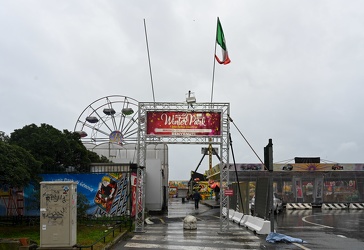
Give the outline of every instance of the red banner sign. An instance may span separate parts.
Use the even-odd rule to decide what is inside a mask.
[[[221,112],[194,112],[172,111],[147,111],[147,135],[180,136],[210,136],[221,135]]]
[[[233,196],[233,189],[225,189],[224,192],[225,196]]]

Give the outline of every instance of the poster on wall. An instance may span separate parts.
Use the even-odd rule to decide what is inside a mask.
[[[302,183],[300,179],[296,179],[295,181],[296,197],[297,198],[303,198],[302,185]]]
[[[131,173],[131,184],[132,200],[132,211],[131,215],[133,218],[136,214],[136,200],[137,192],[136,188],[137,184],[137,174],[135,173]]]
[[[118,182],[122,176],[122,174],[108,174],[103,176],[100,183],[99,184],[98,189],[95,196],[94,201],[99,207],[101,209],[107,213],[109,214],[117,194],[118,188]]]
[[[128,191],[129,175],[126,173],[92,173],[88,174],[42,174],[43,181],[73,181],[77,183],[77,193],[82,194],[89,204],[87,214],[97,216],[107,215],[120,216],[128,213]],[[24,189],[24,194],[25,202],[30,202],[31,197],[34,197],[35,193],[34,187],[28,187]],[[39,210],[33,209],[26,210],[26,215],[34,215],[39,214]]]
[[[323,196],[323,178],[316,178],[315,181],[316,194],[315,198],[321,199]]]
[[[195,112],[173,111],[147,111],[147,135],[172,136],[214,136],[221,135],[221,112]]]

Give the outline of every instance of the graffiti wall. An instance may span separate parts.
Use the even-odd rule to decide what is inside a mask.
[[[88,174],[42,174],[43,181],[73,181],[77,183],[77,187],[78,193],[80,193],[89,201],[89,209],[87,210],[87,214],[96,216],[109,215],[115,216],[116,215],[122,215],[130,213],[130,206],[128,198],[132,188],[128,188],[130,176],[128,173],[92,173]],[[30,186],[24,189],[24,200],[26,209],[25,211],[25,215],[35,215],[39,214],[39,210],[32,208],[31,201],[33,197],[37,195],[34,187]]]

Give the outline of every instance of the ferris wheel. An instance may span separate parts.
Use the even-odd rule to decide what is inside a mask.
[[[127,147],[127,145],[132,145],[135,147],[138,137],[138,101],[132,98],[120,95],[111,95],[99,99],[93,102],[86,107],[78,118],[74,129],[80,136],[83,143],[87,148],[107,157],[116,156],[115,149],[122,147]]]

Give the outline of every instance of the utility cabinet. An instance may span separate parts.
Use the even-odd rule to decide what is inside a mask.
[[[41,186],[40,191],[40,249],[71,249],[77,242],[77,183],[70,181],[45,181],[40,183]]]

